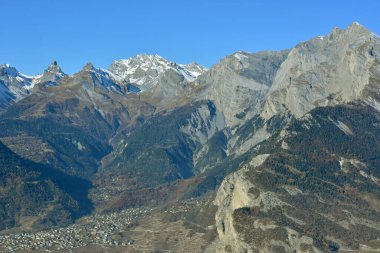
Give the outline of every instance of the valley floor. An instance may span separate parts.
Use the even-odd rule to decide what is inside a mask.
[[[177,202],[169,207],[141,208],[128,209],[115,213],[100,215],[95,215],[82,218],[75,224],[64,228],[52,229],[34,233],[19,233],[0,236],[0,251],[6,253],[32,253],[48,252],[71,253],[85,253],[90,252],[94,253],[143,252],[202,252],[205,248],[215,237],[215,229],[211,226],[207,226],[207,222],[198,224],[192,218],[188,219],[187,216],[193,212],[198,212],[200,207],[204,205],[204,202],[196,200],[184,202]]]

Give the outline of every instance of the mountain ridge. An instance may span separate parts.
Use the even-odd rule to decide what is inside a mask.
[[[361,25],[353,23],[346,29],[335,28],[327,36],[318,36],[283,51],[264,51],[253,53],[239,51],[227,56],[208,70],[196,64],[176,64],[156,55],[140,55],[124,60],[114,61],[108,69],[97,68],[90,63],[73,75],[65,75],[56,62],[52,63],[33,87],[18,100],[10,100],[0,115],[0,141],[18,157],[51,168],[71,178],[93,183],[88,192],[95,214],[102,213],[116,215],[121,209],[150,206],[163,216],[167,205],[196,201],[213,203],[213,208],[199,204],[196,209],[184,209],[185,217],[178,218],[175,212],[164,214],[170,216],[164,223],[169,226],[178,220],[198,231],[210,231],[209,245],[204,252],[319,252],[335,252],[340,249],[361,250],[371,246],[380,236],[378,199],[380,190],[378,164],[380,104],[380,39]],[[16,70],[10,69],[5,78],[22,87],[24,78]],[[24,76],[28,88],[33,79]]]

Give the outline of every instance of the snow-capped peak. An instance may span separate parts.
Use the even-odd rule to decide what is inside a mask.
[[[34,77],[26,75],[21,73],[14,67],[13,67],[9,64],[0,64],[0,76],[5,76],[12,77],[16,78],[17,77],[25,79],[31,79]]]
[[[145,72],[151,70],[155,70],[159,74],[170,68],[171,62],[170,62],[158,55],[147,55],[141,54],[134,57],[128,59],[118,60],[113,62],[109,69],[112,72],[124,79],[126,79],[130,76],[135,74],[136,72],[143,71]]]
[[[114,61],[109,68],[109,71],[123,79],[126,82],[138,86],[142,90],[146,90],[155,86],[166,71],[171,70],[176,72],[184,78],[187,82],[194,81],[198,76],[206,71],[205,68],[197,64],[179,64],[169,61],[158,55],[150,55],[140,54],[131,58]]]
[[[1,64],[0,67],[0,80],[2,80],[5,84],[9,86],[12,84],[12,85],[16,85],[20,88],[27,88],[31,85],[32,79],[33,77],[28,76],[21,73],[14,67],[13,67],[8,64]]]
[[[15,68],[7,64],[1,64],[0,67],[0,108],[3,109],[10,105],[12,102],[17,101],[24,97],[25,95],[29,94],[29,90],[32,86],[32,77],[22,74]]]

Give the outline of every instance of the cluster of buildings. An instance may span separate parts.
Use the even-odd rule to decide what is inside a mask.
[[[133,226],[134,226],[139,219],[148,214],[151,210],[147,208],[136,208],[132,209],[127,209],[116,213],[88,216],[83,218],[73,225],[66,227],[46,230],[35,233],[26,232],[0,236],[0,249],[5,253],[12,253],[21,250],[34,250],[48,251],[78,248],[94,244],[107,245],[130,245],[134,242],[132,238],[123,238],[119,236],[115,236]]]

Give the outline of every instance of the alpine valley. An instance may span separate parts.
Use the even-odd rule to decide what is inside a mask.
[[[334,28],[327,36],[318,36],[286,50],[251,53],[239,51],[226,57],[209,69],[197,64],[176,64],[157,55],[140,55],[124,60],[115,60],[108,69],[97,68],[90,63],[73,75],[66,75],[55,60],[40,76],[27,76],[8,64],[0,65],[0,251],[8,253],[19,252],[148,252],[265,253],[380,252],[380,37],[354,21],[347,29]]]

